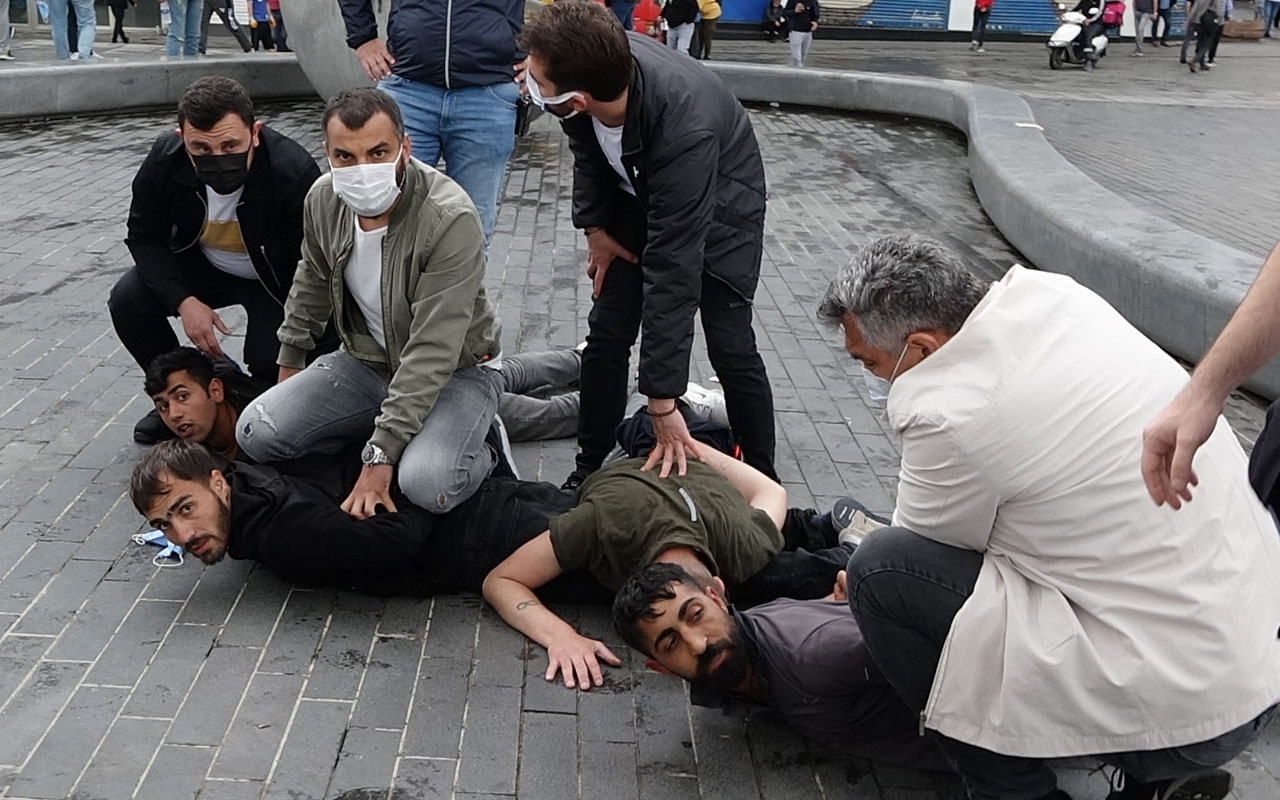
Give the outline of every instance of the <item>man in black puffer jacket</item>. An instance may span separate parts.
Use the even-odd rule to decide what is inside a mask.
[[[107,302],[117,335],[145,373],[153,359],[179,345],[167,319],[177,315],[193,345],[214,358],[224,356],[216,334],[230,333],[214,309],[242,305],[248,316],[243,361],[254,378],[274,385],[276,379],[277,329],[283,321],[283,306],[291,288],[303,237],[303,200],[321,173],[313,157],[300,145],[255,120],[252,102],[244,87],[229,78],[210,76],[195,81],[178,104],[178,129],[159,136],[134,178],[126,241],[135,264],[114,285]],[[136,425],[134,440],[149,444],[172,435],[154,411]]]
[[[771,390],[752,328],[752,304],[760,271],[766,198],[763,163],[749,118],[732,93],[706,67],[643,36],[627,33],[603,7],[580,0],[560,0],[529,20],[520,42],[529,55],[526,83],[532,100],[562,119],[574,158],[573,223],[587,234],[594,301],[581,368],[578,464],[565,486],[575,486],[603,463],[626,404],[629,354],[638,332],[642,334],[638,388],[647,398],[658,441],[650,457],[651,466],[661,460],[663,477],[675,465],[683,475],[690,435],[674,404],[687,388],[695,312],[701,312],[709,359],[724,390],[730,426],[747,463],[776,481],[773,463],[775,436]]]
[[[387,42],[381,40],[371,0],[339,0],[349,47],[354,50],[369,78],[397,101],[402,113],[414,157],[434,168],[443,156],[449,176],[468,193],[480,216],[486,241],[491,238],[497,204],[508,159],[513,149],[519,88],[515,82],[517,67],[524,57],[514,42],[523,25],[524,0],[400,0],[394,3],[388,21]]]

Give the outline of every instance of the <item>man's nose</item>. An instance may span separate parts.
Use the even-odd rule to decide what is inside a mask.
[[[184,547],[192,539],[194,532],[194,525],[180,520],[171,521],[169,528],[165,533],[166,538],[173,543]]]
[[[693,654],[697,656],[701,656],[707,648],[708,640],[706,636],[694,632],[686,634],[685,638]]]

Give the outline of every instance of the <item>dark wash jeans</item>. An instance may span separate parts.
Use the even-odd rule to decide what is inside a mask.
[[[848,562],[848,593],[850,606],[874,661],[910,708],[922,712],[927,704],[942,648],[956,614],[972,593],[984,558],[980,553],[941,544],[899,527],[877,531],[859,546]],[[1056,788],[1056,776],[1043,760],[1002,755],[930,732],[964,782],[969,797],[978,800],[1035,800],[1046,796]],[[1206,742],[1161,750],[1098,755],[1099,759],[1123,769],[1132,781],[1149,782],[1194,775],[1230,761],[1256,739],[1276,711],[1274,706],[1249,723]]]

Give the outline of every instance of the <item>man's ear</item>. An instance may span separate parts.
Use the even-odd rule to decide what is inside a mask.
[[[646,658],[645,664],[648,669],[657,673],[671,677],[677,678],[680,677],[653,658]]]
[[[922,354],[922,358],[927,357],[938,350],[950,337],[936,331],[918,331],[909,335],[906,340],[907,345],[919,348]]]
[[[225,388],[223,383],[220,378],[211,378],[207,391],[210,397],[215,403],[222,403],[225,398]]]
[[[230,499],[230,486],[224,475],[220,470],[215,469],[210,472],[210,489],[225,503],[229,503]]]
[[[259,146],[260,142],[260,132],[264,124],[260,121],[255,121],[251,127],[251,147],[255,148]]]
[[[728,604],[727,590],[725,584],[719,576],[713,576],[711,584],[706,587],[706,592],[722,609],[727,610]]]

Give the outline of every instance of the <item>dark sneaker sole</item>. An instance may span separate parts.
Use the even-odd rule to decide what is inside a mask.
[[[1210,773],[1189,778],[1180,783],[1176,782],[1169,787],[1159,796],[1159,800],[1223,800],[1232,790],[1234,783],[1232,774],[1220,769]]]
[[[831,519],[837,531],[842,531],[849,527],[853,520],[855,514],[860,511],[868,518],[885,525],[889,525],[891,521],[869,511],[865,506],[851,498],[845,497],[836,501],[831,510]]]

